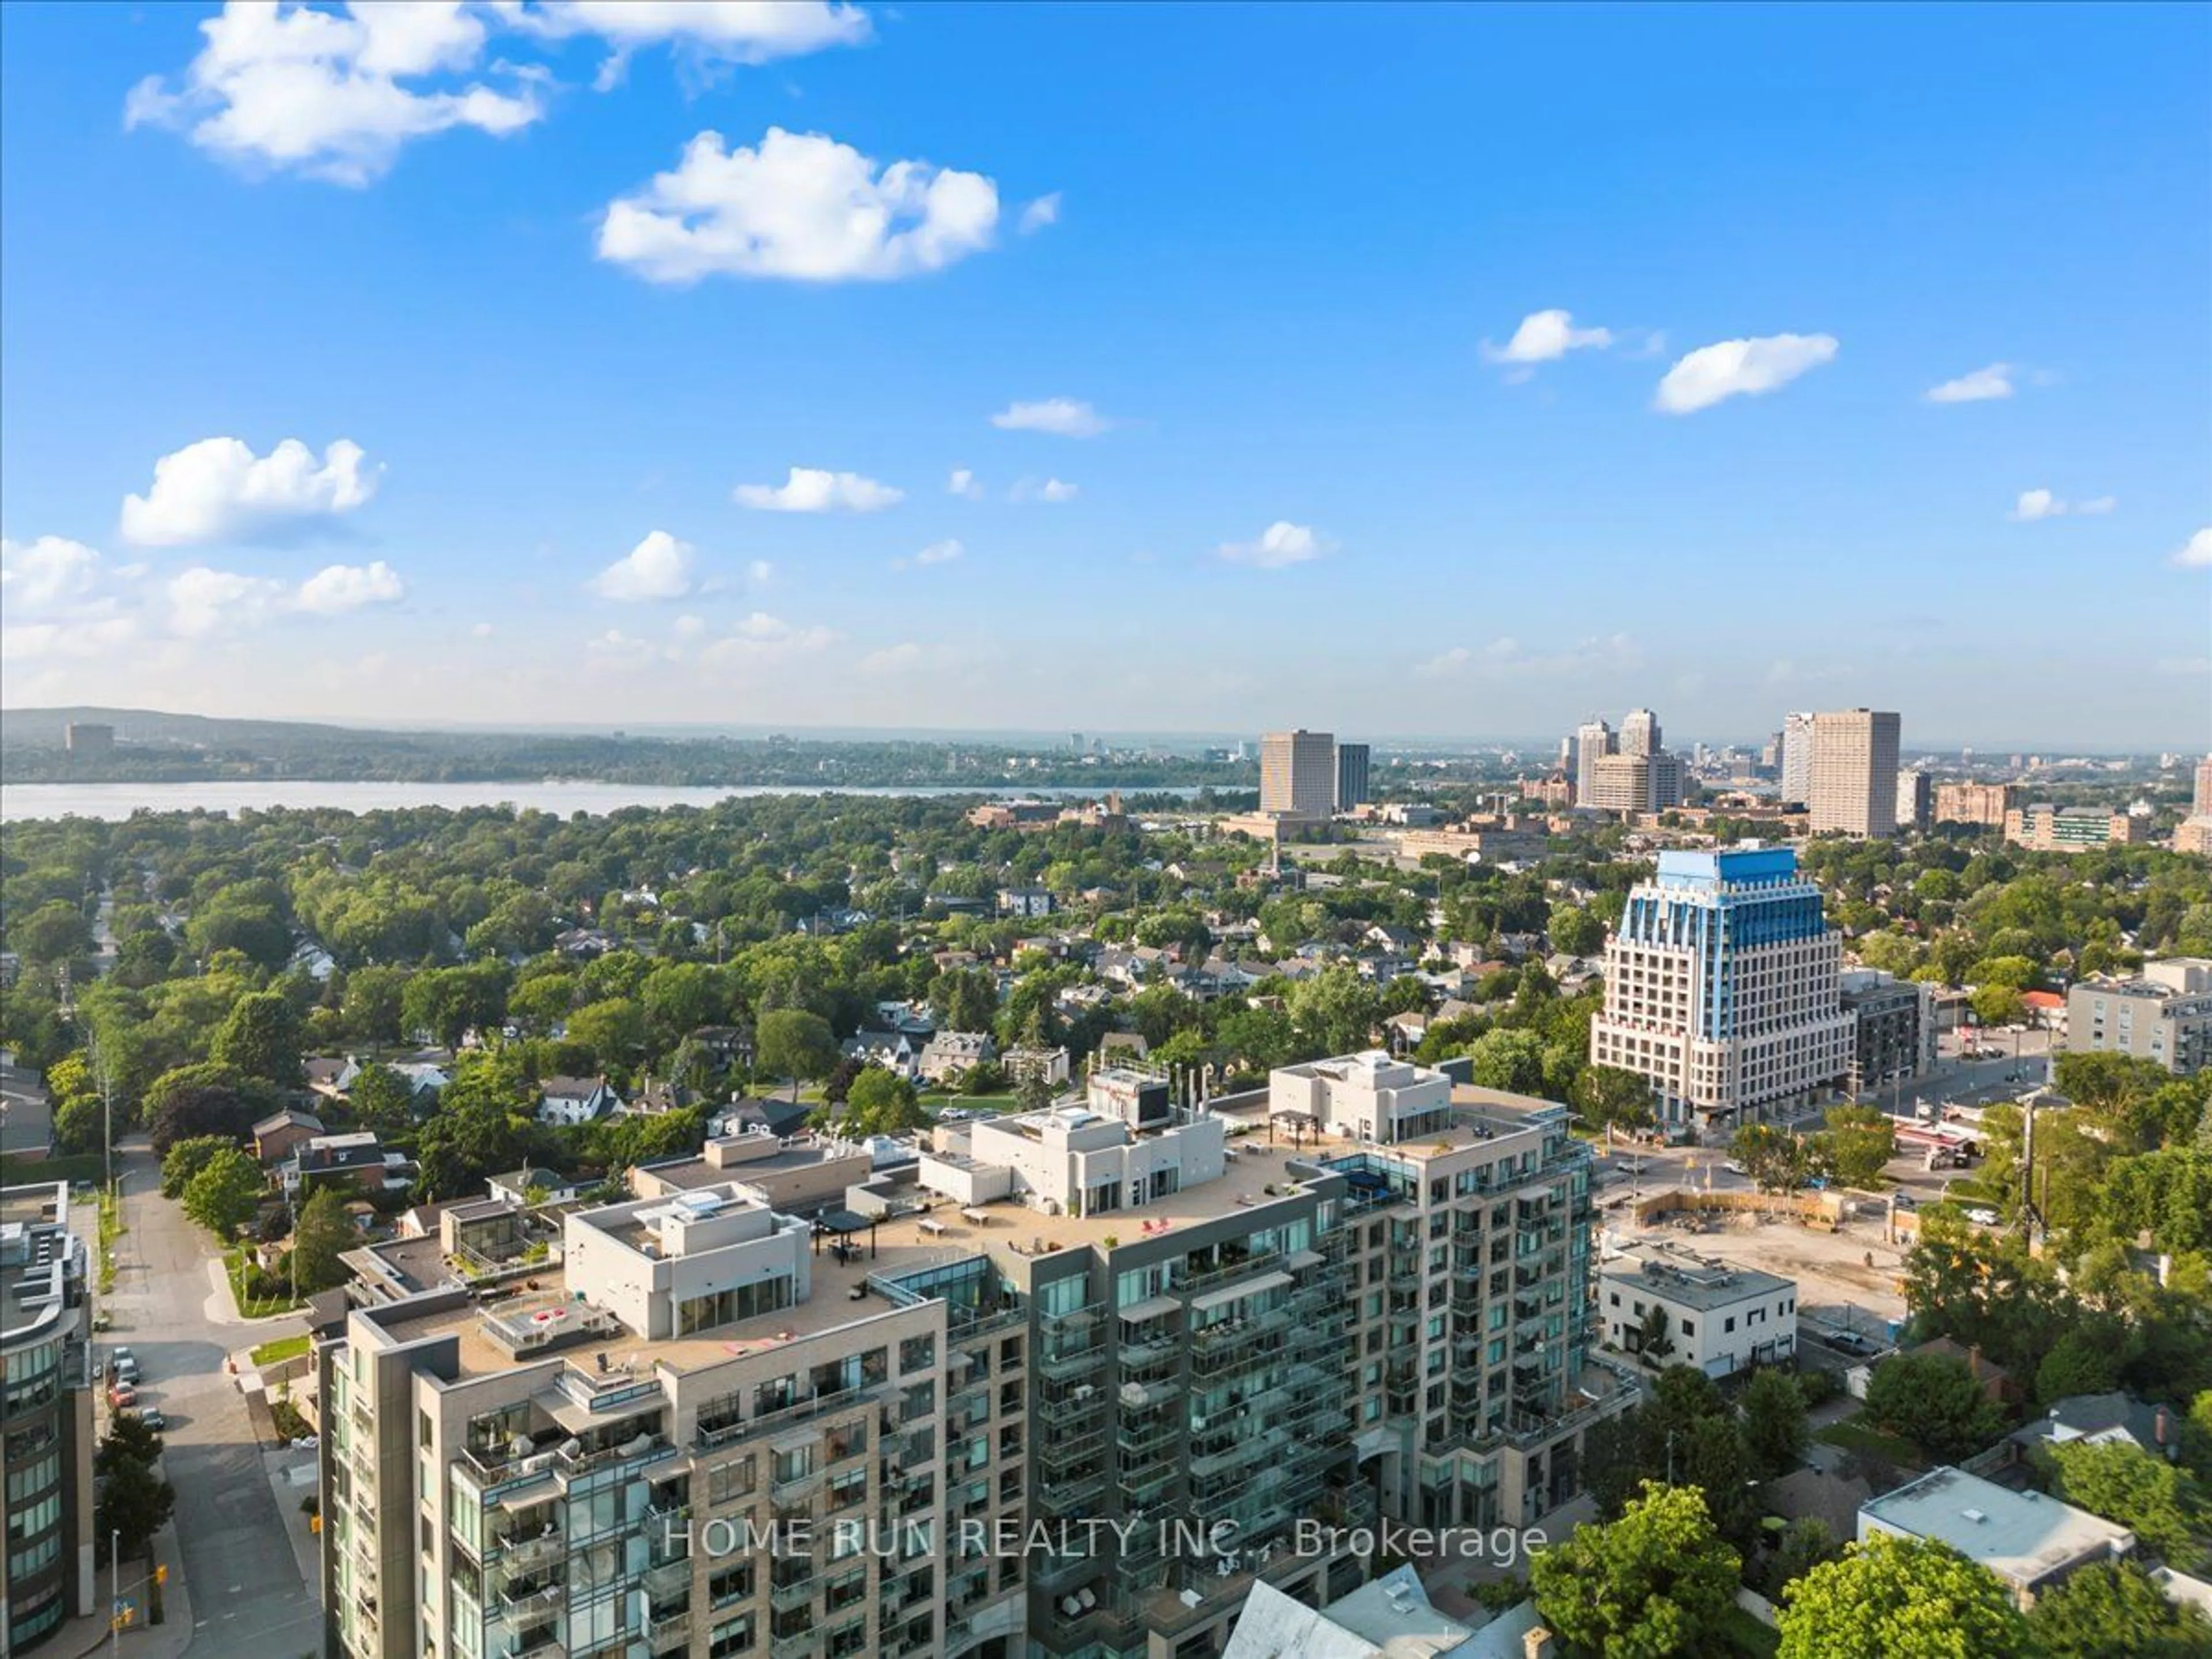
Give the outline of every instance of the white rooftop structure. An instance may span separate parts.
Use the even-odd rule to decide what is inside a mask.
[[[2025,1607],[2038,1593],[2081,1566],[2129,1554],[2136,1540],[2130,1530],[2043,1493],[2010,1490],[1953,1467],[1941,1467],[1860,1508],[1857,1532],[1861,1542],[1878,1532],[1945,1542],[2005,1581]]]
[[[1316,1611],[1261,1581],[1255,1581],[1222,1659],[1491,1659],[1491,1656],[1520,1655],[1522,1632],[1534,1626],[1535,1612],[1532,1602],[1491,1621],[1480,1632],[1437,1611],[1431,1603],[1411,1565],[1402,1565]]]
[[[1297,1115],[1310,1119],[1328,1133],[1349,1139],[1395,1144],[1433,1133],[1449,1126],[1452,1083],[1443,1073],[1399,1060],[1379,1049],[1276,1069],[1269,1076],[1270,1112]]]

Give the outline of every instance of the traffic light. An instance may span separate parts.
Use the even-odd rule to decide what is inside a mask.
[[[168,1570],[166,1564],[156,1564],[154,1572],[154,1583],[158,1585],[165,1585],[168,1576]]]

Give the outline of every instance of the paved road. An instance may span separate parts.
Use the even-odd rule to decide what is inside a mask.
[[[131,1346],[145,1378],[141,1395],[169,1418],[164,1469],[178,1496],[173,1526],[192,1604],[195,1632],[187,1659],[297,1659],[320,1648],[320,1607],[301,1579],[286,1529],[298,1519],[279,1512],[242,1397],[223,1365],[232,1348],[305,1329],[296,1320],[246,1327],[231,1322],[228,1298],[220,1295],[204,1238],[158,1190],[158,1168],[143,1139],[120,1149],[127,1233],[120,1242],[116,1291],[107,1301],[114,1328],[107,1340]]]

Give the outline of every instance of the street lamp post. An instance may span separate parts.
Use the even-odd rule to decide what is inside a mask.
[[[119,1547],[120,1531],[118,1528],[111,1532],[111,1560],[112,1587],[111,1607],[111,1658],[118,1650],[122,1607],[122,1563]]]

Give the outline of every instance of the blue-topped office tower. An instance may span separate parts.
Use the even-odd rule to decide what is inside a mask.
[[[1722,1131],[1813,1098],[1846,1079],[1851,1064],[1853,1018],[1840,1002],[1840,939],[1826,923],[1820,890],[1798,872],[1794,849],[1748,844],[1731,850],[1661,853],[1655,878],[1634,887],[1606,951],[1604,1012],[1592,1023],[1592,1061],[1644,1074],[1652,1081],[1662,1123],[1674,1129]]]

